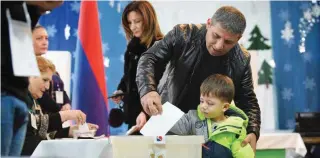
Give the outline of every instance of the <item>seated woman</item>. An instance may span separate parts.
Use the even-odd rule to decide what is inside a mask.
[[[77,129],[79,124],[82,124],[86,122],[86,115],[82,111],[78,110],[74,110],[60,111],[55,113],[45,114],[42,111],[42,107],[38,104],[37,99],[42,97],[43,93],[49,88],[50,81],[52,80],[52,76],[55,71],[54,66],[51,62],[41,56],[37,57],[37,61],[41,76],[35,77],[29,77],[29,88],[28,86],[29,94],[28,106],[29,110],[29,123],[28,123],[26,136],[21,156],[22,155],[28,156],[32,154],[35,149],[40,142],[47,139],[47,134],[52,131],[57,131],[54,138],[73,137],[73,130]],[[77,124],[67,128],[62,128],[62,123],[68,120],[73,120],[77,122]],[[97,129],[99,126],[92,124],[88,124],[89,129]]]
[[[48,113],[57,112],[61,110],[71,110],[71,102],[64,88],[64,84],[59,75],[58,72],[55,72],[52,77],[52,80],[48,90],[44,93],[42,97],[38,99],[37,100],[42,107],[43,111]],[[48,35],[46,28],[40,25],[37,25],[32,31],[32,35],[34,51],[36,56],[41,56],[47,53],[49,44]]]

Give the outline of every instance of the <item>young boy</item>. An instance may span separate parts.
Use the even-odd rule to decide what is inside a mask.
[[[248,123],[248,119],[244,112],[231,103],[234,96],[234,86],[232,81],[229,77],[218,74],[210,76],[204,80],[200,88],[200,104],[196,110],[191,110],[180,119],[170,131],[179,135],[203,135],[206,143],[203,145],[202,156],[204,158],[214,158],[212,157],[225,158],[233,157],[240,158],[254,158],[254,153],[249,144],[241,148],[241,143],[246,136],[246,127]]]

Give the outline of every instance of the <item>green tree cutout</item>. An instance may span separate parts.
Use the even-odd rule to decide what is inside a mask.
[[[253,29],[250,34],[251,36],[252,37],[248,40],[252,42],[250,46],[249,45],[248,50],[267,50],[271,48],[270,46],[265,43],[265,41],[270,40],[266,38],[262,35],[260,30],[258,26],[256,24],[254,28],[255,29]]]
[[[258,85],[265,84],[266,84],[267,89],[270,83],[271,85],[272,83],[272,67],[268,64],[266,60],[264,60],[260,69],[258,73]]]

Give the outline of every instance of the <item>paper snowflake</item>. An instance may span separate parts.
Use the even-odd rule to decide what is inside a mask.
[[[284,67],[284,71],[286,72],[290,72],[292,69],[292,65],[290,64],[285,64]]]
[[[282,93],[282,99],[285,100],[290,101],[294,94],[292,93],[292,89],[290,88],[284,88],[281,93]]]
[[[98,16],[100,21],[102,19],[103,15],[100,11],[98,11]]]
[[[124,55],[123,54],[119,56],[121,57],[119,59],[123,64],[124,62]]]
[[[303,15],[305,19],[309,21],[312,20],[312,14],[310,10],[309,9],[305,11],[304,11]]]
[[[120,13],[121,11],[121,3],[117,3],[117,12]]]
[[[289,19],[289,14],[288,10],[281,10],[278,16],[284,21],[290,20]]]
[[[55,26],[56,25],[50,25],[52,26],[47,26],[47,32],[49,37],[54,37],[57,32],[57,30]]]
[[[106,42],[102,44],[102,48],[103,54],[107,54],[110,49],[109,46],[110,45]]]
[[[110,0],[109,3],[110,7],[113,8],[114,6],[114,0]]]
[[[76,28],[77,29],[73,29],[73,36],[77,38],[78,38],[78,29]]]
[[[306,89],[311,90],[313,90],[316,85],[315,80],[314,82],[314,78],[311,78],[307,77],[305,81],[302,83],[304,84]]]
[[[285,40],[285,42],[289,43],[291,40],[291,43],[294,37],[293,33],[294,31],[291,27],[291,22],[287,21],[285,24],[285,28],[282,30],[281,31],[281,38]]]
[[[79,13],[80,9],[80,3],[78,2],[74,2],[70,4],[71,8],[71,10],[77,13]]]
[[[294,129],[295,127],[295,120],[289,119],[288,121],[287,119],[286,127],[290,129]]]
[[[318,5],[314,5],[312,8],[312,15],[316,17],[319,17],[320,15],[320,6]]]
[[[104,66],[108,68],[110,65],[110,59],[108,57],[104,57]]]
[[[312,56],[310,52],[307,52],[303,53],[303,58],[304,62],[309,63],[311,62]]]
[[[64,30],[65,39],[68,40],[70,36],[70,30],[71,28],[67,23],[66,26]]]
[[[122,35],[124,36],[122,37],[126,37],[125,31],[124,30],[121,24],[119,26],[118,33]]]

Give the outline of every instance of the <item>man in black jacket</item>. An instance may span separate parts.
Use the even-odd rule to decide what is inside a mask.
[[[259,136],[260,128],[260,109],[253,89],[252,76],[250,64],[250,54],[237,43],[241,37],[246,27],[246,21],[244,15],[237,9],[229,6],[225,6],[218,9],[211,19],[208,20],[206,24],[198,25],[191,24],[187,25],[178,25],[165,36],[163,40],[157,42],[147,51],[142,56],[139,62],[137,70],[138,71],[136,79],[140,95],[143,108],[148,115],[157,115],[162,113],[162,103],[169,101],[185,112],[197,108],[200,96],[200,86],[203,80],[212,74],[221,74],[229,76],[233,81],[235,85],[235,94],[234,101],[237,107],[241,108],[249,116],[248,134],[246,138],[243,142],[243,145],[250,143],[254,151],[256,147],[256,142]],[[155,77],[159,72],[155,71],[158,66],[166,67],[164,74],[158,86],[155,81]]]

